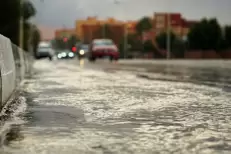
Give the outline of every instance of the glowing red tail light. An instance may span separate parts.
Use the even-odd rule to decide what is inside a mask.
[[[77,51],[77,48],[76,47],[72,47],[72,51],[75,52]]]

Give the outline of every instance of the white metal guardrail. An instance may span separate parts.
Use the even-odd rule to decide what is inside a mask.
[[[0,65],[1,69],[0,74],[0,110],[6,103],[10,98],[15,91],[17,87],[21,84],[25,77],[25,75],[31,71],[30,63],[31,61],[30,54],[24,51],[17,46],[11,43],[10,39],[7,38],[1,35],[0,36]]]

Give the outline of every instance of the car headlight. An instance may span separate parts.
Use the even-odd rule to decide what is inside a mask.
[[[58,54],[58,58],[62,58],[62,54]]]
[[[67,55],[64,51],[62,54],[62,57],[66,57]]]
[[[84,54],[84,50],[80,50],[79,54],[82,55]]]
[[[70,53],[68,53],[69,58],[70,57],[74,57],[74,55],[71,51]]]

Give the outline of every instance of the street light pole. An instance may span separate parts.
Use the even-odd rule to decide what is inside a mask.
[[[169,12],[167,15],[167,25],[168,23],[167,30],[167,59],[170,59],[171,57],[171,15]]]
[[[124,45],[124,60],[126,58],[127,50],[128,39],[127,36],[128,34],[126,21],[125,20],[124,27],[124,37],[123,35],[124,39],[123,37],[124,41],[123,39],[124,43],[123,41]],[[119,6],[121,3],[121,1],[119,1],[115,0],[114,3],[114,4]],[[123,11],[124,13],[124,8]]]
[[[124,31],[124,59],[126,59],[127,45],[127,25],[125,22]]]
[[[23,7],[24,3],[23,5],[24,0],[20,0],[20,12],[19,27],[19,44],[20,48],[24,49],[23,48],[24,44],[24,19],[23,15],[24,17]]]

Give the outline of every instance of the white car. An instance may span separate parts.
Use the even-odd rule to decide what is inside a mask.
[[[39,60],[40,58],[44,58],[48,57],[51,61],[52,60],[55,53],[54,50],[53,50],[51,45],[50,44],[50,43],[45,42],[41,42],[38,47],[36,54],[36,56]]]

